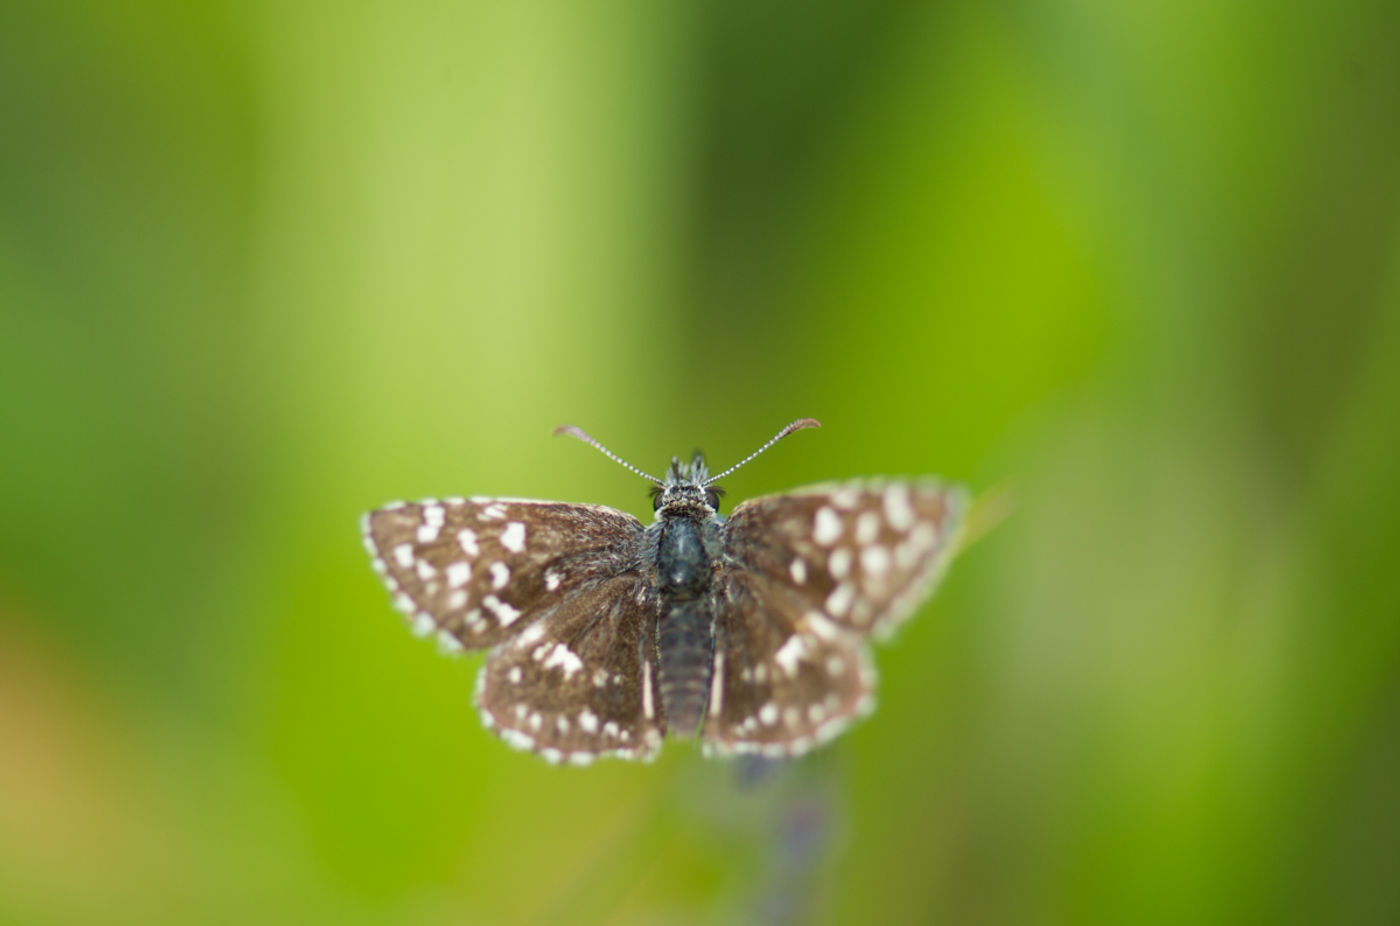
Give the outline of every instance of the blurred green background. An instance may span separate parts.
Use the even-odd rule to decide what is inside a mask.
[[[907,2],[297,3],[9,1],[0,7],[0,915],[4,923],[1180,923],[1400,921],[1400,125],[1400,6],[1390,0],[1315,3]],[[731,500],[837,476],[934,471],[972,485],[993,528],[963,553],[938,597],[880,653],[881,709],[813,758],[769,770],[711,762],[673,742],[654,766],[549,767],[484,732],[468,702],[480,655],[450,661],[405,631],[364,558],[357,516],[391,498],[473,493],[556,497],[650,511],[642,481],[550,429],[574,421],[645,470],[701,445],[719,465],[739,459],[794,416],[823,419],[727,481]]]

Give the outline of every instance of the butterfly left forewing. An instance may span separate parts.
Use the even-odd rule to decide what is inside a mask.
[[[448,650],[487,648],[526,629],[538,609],[634,566],[643,527],[633,516],[602,506],[497,498],[447,499],[393,504],[367,514],[361,523],[364,543],[399,609],[419,635],[435,635]]]

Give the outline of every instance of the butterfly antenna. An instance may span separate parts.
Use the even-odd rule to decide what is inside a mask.
[[[627,469],[659,486],[664,485],[662,481],[640,470],[631,464],[617,456],[579,427],[571,425],[561,425],[554,430],[554,434],[571,436],[592,446],[614,461]]]
[[[820,422],[812,418],[803,418],[794,421],[787,425],[761,447],[735,465],[708,479],[703,485],[709,486],[747,464],[768,449],[775,443],[789,434],[802,429],[822,427]]]

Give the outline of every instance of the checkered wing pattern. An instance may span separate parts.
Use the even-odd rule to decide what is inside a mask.
[[[364,516],[363,540],[396,605],[419,636],[434,636],[445,651],[493,648],[478,680],[477,704],[486,722],[512,745],[533,750],[553,761],[585,762],[600,754],[647,758],[659,744],[665,727],[653,690],[657,654],[643,629],[654,623],[657,601],[642,559],[643,526],[633,516],[601,506],[509,499],[475,498],[393,504]]]
[[[716,625],[716,682],[704,731],[707,749],[717,753],[756,752],[768,755],[795,755],[834,736],[873,706],[874,675],[863,638],[887,636],[931,594],[955,549],[967,501],[964,490],[933,481],[869,480],[838,485],[816,486],[743,502],[724,525],[724,553]]]

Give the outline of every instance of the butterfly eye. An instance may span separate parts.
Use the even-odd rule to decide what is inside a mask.
[[[714,489],[706,489],[706,500],[711,509],[718,511],[720,502],[719,495]]]
[[[653,492],[653,507],[654,511],[660,510],[663,505],[663,493],[659,492]]]

